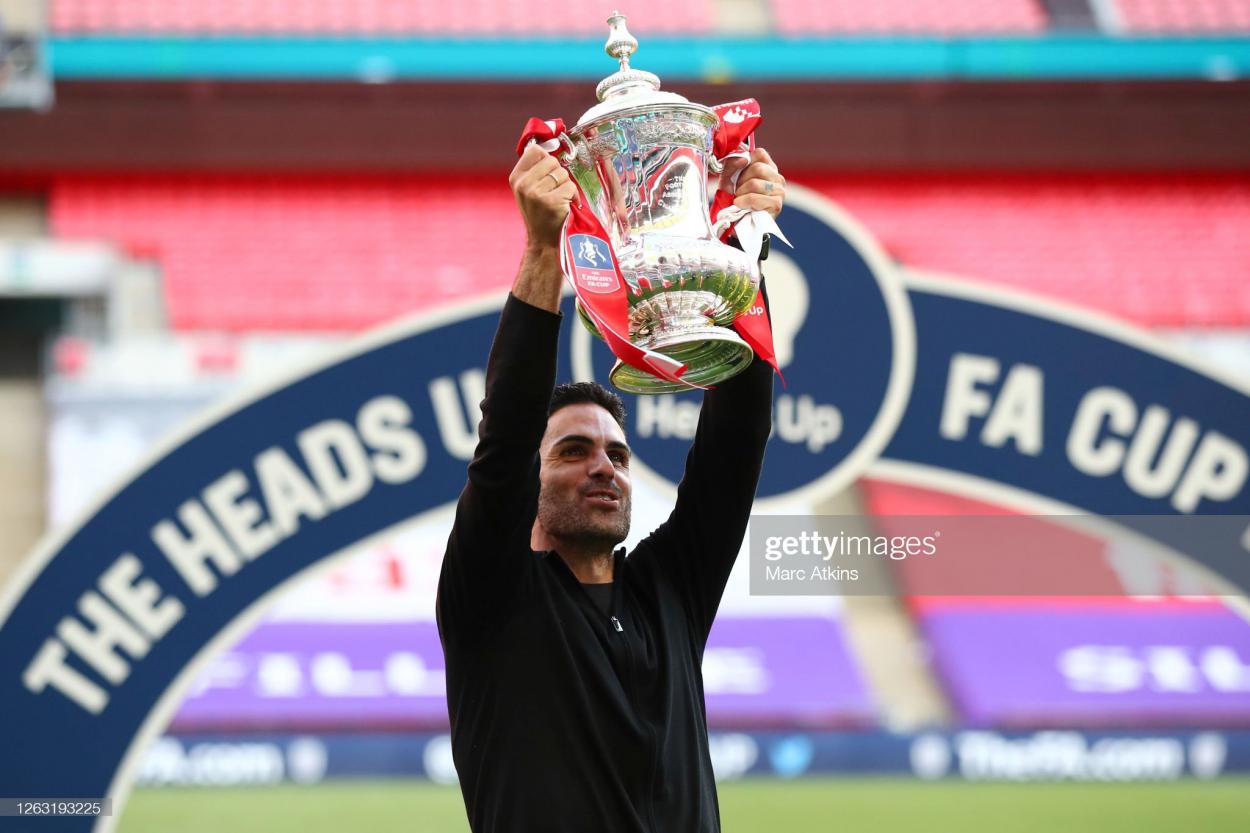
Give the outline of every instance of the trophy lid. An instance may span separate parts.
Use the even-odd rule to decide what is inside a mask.
[[[630,57],[638,50],[638,42],[626,28],[626,16],[615,10],[607,20],[610,30],[604,49],[608,55],[621,61],[618,71],[600,81],[596,88],[596,95],[601,103],[584,113],[577,126],[600,120],[613,113],[637,107],[658,104],[688,104],[688,99],[675,93],[660,91],[660,79],[652,73],[629,67]]]

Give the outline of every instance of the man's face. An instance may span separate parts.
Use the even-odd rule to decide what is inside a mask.
[[[587,546],[612,547],[627,537],[630,525],[632,487],[629,476],[630,453],[623,431],[606,409],[594,404],[584,403],[563,407],[550,416],[540,448],[540,486],[538,522],[555,543],[566,542]]]

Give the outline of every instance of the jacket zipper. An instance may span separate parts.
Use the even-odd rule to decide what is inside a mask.
[[[618,606],[619,589],[623,580],[621,574],[624,567],[625,559],[614,553],[613,584],[608,607],[609,621],[616,633],[624,633],[623,626],[615,614]]]

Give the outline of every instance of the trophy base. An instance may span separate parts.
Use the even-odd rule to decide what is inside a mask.
[[[688,366],[683,379],[699,386],[711,386],[727,380],[746,369],[752,362],[754,355],[752,349],[732,329],[716,326],[705,326],[694,330],[686,329],[671,335],[657,337],[647,343],[647,348],[665,354]],[[620,390],[631,393],[648,395],[679,392],[690,389],[686,384],[669,382],[618,360],[609,374],[609,381]]]

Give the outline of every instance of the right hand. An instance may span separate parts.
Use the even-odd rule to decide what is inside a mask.
[[[775,220],[780,214],[784,204],[786,181],[765,149],[758,147],[751,151],[749,160],[734,156],[726,161],[721,176],[721,188],[729,191],[733,175],[741,170],[737,180],[733,205],[748,210],[764,210]]]
[[[553,156],[534,143],[527,147],[509,176],[509,182],[526,227],[527,247],[532,250],[558,249],[562,228],[576,194],[576,188],[567,172]]]

